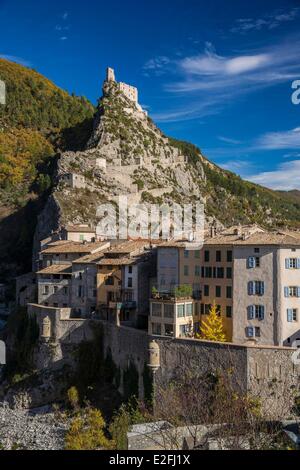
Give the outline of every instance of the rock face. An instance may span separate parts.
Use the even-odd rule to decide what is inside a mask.
[[[49,407],[32,410],[14,410],[8,407],[8,405],[2,403],[0,406],[0,445],[3,450],[15,450],[19,449],[34,450],[60,450],[64,448],[64,437],[69,425],[68,420],[64,419],[59,415],[53,413]]]
[[[205,181],[203,166],[203,156],[199,153],[198,162],[193,162],[173,141],[165,136],[142,110],[140,106],[128,98],[113,81],[105,81],[103,88],[103,93],[95,119],[93,132],[84,151],[78,152],[67,152],[61,155],[58,162],[56,186],[45,209],[39,218],[35,239],[35,252],[41,239],[47,237],[50,231],[68,223],[90,223],[94,225],[97,221],[96,212],[98,204],[114,200],[119,195],[127,195],[130,203],[152,203],[175,202],[181,204],[201,199],[201,189]]]

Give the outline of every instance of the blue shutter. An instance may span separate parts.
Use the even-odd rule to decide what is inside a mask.
[[[254,309],[254,305],[250,305],[249,307],[248,305],[248,319],[254,319],[254,313],[255,315]]]
[[[248,260],[248,268],[254,268],[256,263],[255,262],[255,258],[253,257],[249,257]]]
[[[264,295],[265,289],[265,283],[262,281],[260,284],[260,295]]]
[[[290,267],[290,260],[291,259],[287,258],[285,260],[285,265],[286,269],[289,269]]]
[[[261,307],[260,305],[259,314],[259,318],[260,320],[264,320],[265,311],[265,307],[262,305]]]
[[[247,336],[250,337],[254,337],[254,327],[247,327]]]
[[[297,269],[300,269],[300,258],[297,258],[297,264],[296,262]]]
[[[300,297],[300,287],[298,286],[296,290],[297,290],[297,297]]]
[[[289,322],[293,322],[293,310],[291,309],[287,309],[287,321]]]
[[[285,297],[289,297],[289,287],[284,287],[284,295]]]
[[[248,284],[248,295],[253,295],[254,293],[254,282],[252,281],[251,280]]]

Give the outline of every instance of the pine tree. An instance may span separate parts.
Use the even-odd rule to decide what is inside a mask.
[[[207,320],[202,322],[200,329],[200,334],[197,335],[198,338],[206,340],[215,341],[225,342],[226,338],[223,327],[223,323],[221,318],[218,314],[218,309],[215,303],[211,306]]]

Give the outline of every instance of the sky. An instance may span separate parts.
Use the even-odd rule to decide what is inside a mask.
[[[245,1],[235,0],[113,0],[87,0],[83,2],[67,0],[44,2],[33,0],[0,0],[0,56],[34,68],[64,89],[88,97],[94,104],[101,95],[102,84],[107,66],[114,67],[117,80],[137,86],[139,90],[139,100],[157,124],[167,135],[192,142],[198,146],[206,157],[220,166],[233,171],[244,178],[275,189],[300,189],[300,105],[292,103],[293,83],[300,78],[300,0]]]

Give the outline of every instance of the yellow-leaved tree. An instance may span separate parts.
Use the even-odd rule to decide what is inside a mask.
[[[72,422],[70,428],[67,433],[65,439],[65,450],[99,450],[112,448],[114,444],[113,441],[108,440],[105,434],[105,422],[100,411],[96,409],[90,408],[77,415]]]
[[[221,316],[219,316],[218,311],[217,305],[214,303],[211,307],[206,321],[203,321],[200,328],[200,334],[195,335],[197,338],[202,339],[213,341],[226,342],[226,337],[224,331],[223,324]]]

